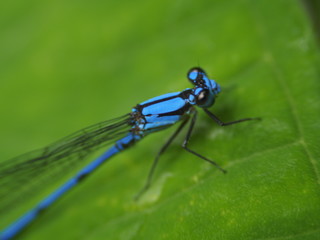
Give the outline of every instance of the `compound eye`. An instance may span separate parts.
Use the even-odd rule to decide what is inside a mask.
[[[200,68],[199,67],[195,67],[190,70],[189,71],[187,75],[189,80],[195,85],[200,85],[204,83],[203,77],[205,76],[205,72]]]
[[[197,97],[196,101],[197,105],[202,106],[200,105],[205,105],[207,101],[209,95],[209,91],[206,89],[202,91],[197,95]]]

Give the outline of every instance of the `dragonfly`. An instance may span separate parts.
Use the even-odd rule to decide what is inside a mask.
[[[200,154],[189,148],[189,143],[197,118],[197,107],[201,109],[220,126],[225,126],[251,120],[256,120],[260,118],[246,118],[229,122],[224,122],[208,110],[214,103],[221,90],[220,86],[215,80],[209,79],[203,68],[195,67],[188,70],[187,77],[194,87],[182,91],[164,94],[150,99],[139,104],[132,108],[131,112],[120,117],[90,126],[59,140],[45,147],[19,156],[10,160],[0,163],[0,214],[13,208],[22,201],[25,196],[30,196],[43,187],[44,183],[57,181],[68,171],[99,149],[111,145],[103,154],[89,163],[71,178],[37,204],[0,232],[0,240],[10,240],[19,234],[45,210],[71,189],[78,185],[104,163],[112,157],[132,146],[149,134],[160,131],[180,122],[181,123],[160,149],[152,164],[144,186],[137,195],[136,200],[150,187],[156,167],[160,157],[166,150],[183,128],[187,127],[186,135],[182,144],[182,148],[199,158],[206,161],[225,173],[227,172],[214,161]]]

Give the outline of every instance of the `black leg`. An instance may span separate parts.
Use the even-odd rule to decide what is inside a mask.
[[[183,148],[189,152],[206,161],[210,163],[216,167],[224,173],[226,173],[226,170],[225,170],[216,163],[213,161],[199,154],[188,148],[188,146],[187,146],[190,139],[193,128],[196,120],[197,114],[197,113],[198,112],[194,111],[192,119],[185,139],[182,145]]]
[[[177,135],[178,135],[189,120],[189,116],[187,116],[187,118],[183,121],[179,127],[174,133],[162,147],[156,156],[151,167],[148,175],[147,180],[144,186],[140,191],[135,197],[135,200],[138,200],[145,191],[149,188],[152,181],[152,178],[159,159],[161,155],[168,147]]]
[[[261,120],[261,118],[246,118],[238,120],[225,123],[220,120],[219,118],[212,113],[206,109],[203,110],[208,114],[208,116],[212,119],[218,124],[221,126],[225,126],[234,124],[246,121],[253,120]]]

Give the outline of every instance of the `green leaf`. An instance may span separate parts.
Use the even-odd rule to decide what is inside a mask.
[[[137,203],[133,198],[143,185],[153,160],[161,146],[172,133],[174,127],[146,138],[133,148],[116,156],[85,181],[46,211],[20,235],[21,239],[241,239],[318,239],[320,232],[320,146],[320,103],[319,51],[307,12],[299,0],[163,1],[47,1],[33,0],[0,3],[0,28],[1,128],[1,161],[34,148],[41,147],[73,131],[91,124],[126,113],[139,102],[164,93],[179,91],[191,86],[185,76],[190,67],[199,65],[224,88],[211,111],[227,122],[246,117],[260,117],[264,120],[221,128],[201,113],[189,145],[192,149],[214,160],[229,172],[225,175],[207,163],[182,150],[180,143],[184,140],[182,135],[162,157],[151,187]]]

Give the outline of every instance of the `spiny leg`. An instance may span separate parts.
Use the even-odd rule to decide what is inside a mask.
[[[188,146],[187,146],[189,142],[193,128],[195,124],[197,115],[197,111],[194,111],[188,131],[185,139],[182,145],[183,148],[189,152],[206,161],[210,163],[216,167],[224,173],[226,173],[226,170],[225,170],[216,163],[213,161],[199,154],[188,148]]]
[[[173,134],[162,147],[156,156],[151,167],[148,175],[147,180],[144,186],[140,191],[135,197],[135,200],[138,200],[141,196],[150,186],[155,169],[158,163],[158,161],[160,157],[168,147],[177,135],[178,135],[189,120],[190,119],[188,115],[187,117],[181,124],[178,128]]]
[[[216,116],[212,113],[206,109],[203,109],[208,116],[212,119],[218,124],[221,126],[225,126],[235,124],[246,121],[253,120],[261,120],[261,118],[246,118],[234,121],[228,122],[223,122]]]

